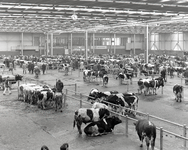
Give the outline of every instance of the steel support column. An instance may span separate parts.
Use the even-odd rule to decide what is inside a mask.
[[[53,33],[51,33],[51,43],[50,41],[51,45],[50,55],[53,56]]]
[[[95,55],[95,33],[93,33],[93,45],[92,43],[93,47],[93,52]]]
[[[88,58],[88,33],[86,29],[85,36],[85,60],[89,59]]]
[[[116,34],[114,32],[114,54],[116,54]]]
[[[21,55],[23,55],[23,31],[21,34]]]
[[[146,43],[146,49],[145,58],[146,56],[145,61],[147,64],[148,62],[148,52],[149,46],[149,42],[148,29],[148,25],[146,25],[146,41],[145,39]]]
[[[72,56],[72,50],[73,52],[72,47],[72,33],[70,33],[70,42],[71,52],[70,52]],[[68,40],[69,40],[69,39],[68,38]]]
[[[46,39],[47,37],[46,42],[47,40],[46,47],[46,54],[48,57],[49,53],[49,47],[48,43],[49,43],[48,33],[47,32],[47,36]]]
[[[133,40],[133,56],[135,56],[135,35],[134,33]]]

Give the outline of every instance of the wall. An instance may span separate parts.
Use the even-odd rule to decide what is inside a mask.
[[[175,55],[179,56],[183,56],[184,55],[184,51],[180,51],[166,50],[150,50],[149,53],[150,54],[162,55],[165,54],[173,56],[177,56]]]
[[[0,51],[0,55],[11,56],[15,56],[20,55],[20,52],[18,51]]]
[[[1,32],[0,35],[0,47],[1,45],[0,51],[15,51],[17,47],[21,46],[22,44],[21,42],[22,38],[22,33],[13,33]],[[43,34],[33,33],[23,33],[23,44],[25,46],[34,46],[34,42],[34,40],[33,42],[34,37],[40,37],[44,38],[44,35]],[[35,46],[39,46],[40,45],[35,45]],[[45,40],[40,40],[43,41]]]
[[[181,33],[159,33],[161,34],[153,33],[151,35],[150,42],[150,46],[151,50],[166,50],[183,51],[187,51],[188,43],[188,32],[182,32],[184,33],[179,32]]]
[[[53,50],[53,55],[64,55],[65,53],[65,49],[61,48],[53,48],[54,52]]]

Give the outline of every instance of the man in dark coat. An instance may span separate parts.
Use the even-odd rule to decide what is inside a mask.
[[[45,73],[46,69],[46,64],[43,63],[42,65],[42,69],[43,75]]]
[[[62,92],[62,91],[64,87],[64,85],[62,81],[60,80],[59,79],[56,83],[56,86],[57,92]]]

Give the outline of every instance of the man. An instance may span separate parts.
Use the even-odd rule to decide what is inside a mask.
[[[49,148],[45,145],[44,144],[41,148],[41,150],[49,150]]]
[[[5,95],[6,91],[8,91],[10,96],[11,93],[10,88],[10,84],[8,78],[9,80],[9,76],[7,76],[4,83],[4,90],[3,95]]]
[[[26,74],[26,71],[27,67],[26,63],[23,63],[22,67],[23,69],[23,74]],[[30,72],[30,71],[29,70],[29,72]]]
[[[69,144],[68,143],[64,143],[60,148],[60,150],[68,150],[69,146]]]
[[[46,64],[43,63],[42,66],[42,70],[44,76],[46,69]]]
[[[10,62],[9,66],[9,70],[13,75],[13,66],[12,62]]]
[[[62,91],[64,87],[64,86],[63,82],[59,79],[56,83],[56,86],[57,92],[62,92]]]

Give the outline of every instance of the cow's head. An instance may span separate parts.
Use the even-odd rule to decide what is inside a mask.
[[[99,118],[101,119],[106,117],[110,115],[110,114],[109,110],[104,108],[100,108],[99,111]]]
[[[119,124],[122,123],[122,122],[123,121],[118,118],[120,117],[112,116],[112,125],[113,125],[112,129],[114,129],[114,126]]]
[[[16,74],[15,77],[16,82],[17,81],[21,81],[23,77],[22,75]]]

